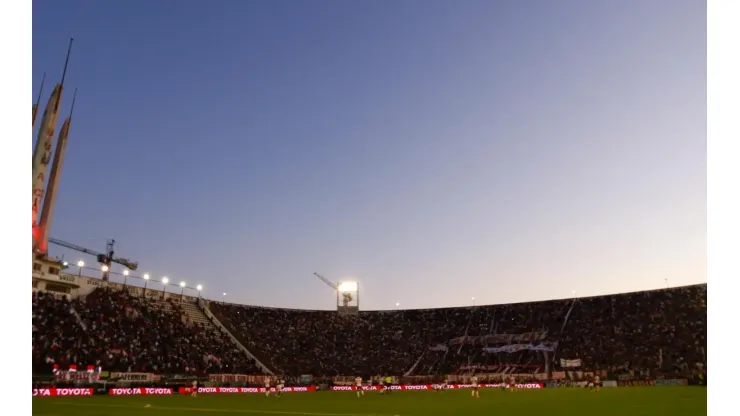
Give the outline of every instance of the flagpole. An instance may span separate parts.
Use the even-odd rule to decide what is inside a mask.
[[[46,72],[44,72],[41,83],[39,91],[36,102],[33,106],[32,109],[32,130],[35,123],[35,121],[42,94],[46,76]]]

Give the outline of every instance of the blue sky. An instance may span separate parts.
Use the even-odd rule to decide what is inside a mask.
[[[101,251],[109,237],[118,241],[118,254],[140,261],[140,271],[205,286],[205,296],[261,305],[330,309],[335,301],[330,289],[311,276],[316,271],[333,280],[354,278],[360,282],[362,309],[467,305],[521,301],[620,292],[706,282],[706,3],[686,0],[337,1],[66,1],[36,0],[33,12],[33,99],[44,71],[48,72],[44,101],[59,78],[69,36],[76,37],[63,108],[69,109],[72,88],[80,88],[51,236]],[[52,254],[92,264],[94,259],[52,247]]]

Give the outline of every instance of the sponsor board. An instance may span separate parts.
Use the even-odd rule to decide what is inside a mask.
[[[618,380],[618,387],[636,387],[653,386],[655,385],[655,381],[653,380]]]
[[[170,395],[174,394],[173,388],[112,388],[108,390],[108,394],[111,395],[121,396],[122,395]]]
[[[682,386],[688,385],[688,380],[686,379],[658,379],[654,380],[654,385],[657,386],[679,386],[684,385]]]
[[[113,372],[109,375],[111,379],[117,379],[122,382],[150,382],[155,380],[156,378],[154,374],[148,373],[131,373]]]
[[[39,389],[33,389],[33,397],[53,397],[76,396],[91,396],[95,393],[93,388],[43,388]]]
[[[263,387],[198,387],[197,392],[203,394],[223,394],[246,393],[265,393],[267,389]],[[300,386],[298,387],[284,387],[281,392],[311,392],[315,391],[315,386]],[[177,391],[181,394],[187,394],[192,393],[193,388],[182,387]],[[276,392],[276,388],[272,387],[268,389],[272,392]]]
[[[386,387],[390,390],[401,390],[405,391],[418,390],[436,390],[436,385],[430,384],[425,385],[393,385]],[[521,384],[516,384],[516,388],[529,389],[540,389],[545,386],[541,383],[523,383]],[[329,390],[336,391],[353,391],[358,388],[355,386],[333,386]],[[472,388],[472,384],[449,384],[446,389],[455,389]],[[502,388],[507,385],[503,383],[496,383],[494,384],[481,384],[480,387],[485,388]],[[362,386],[362,390],[381,390],[384,386]]]

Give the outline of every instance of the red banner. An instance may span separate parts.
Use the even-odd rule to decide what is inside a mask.
[[[91,396],[95,393],[93,388],[43,388],[39,389],[33,389],[33,397],[48,397],[71,396]]]
[[[388,386],[388,390],[402,390],[406,391],[417,390],[434,390],[436,389],[435,385],[429,384],[424,385],[394,385]],[[543,383],[525,383],[523,384],[516,384],[516,388],[529,389],[538,389],[543,388]],[[355,386],[333,386],[329,389],[333,391],[353,391],[358,388]],[[448,389],[455,389],[472,388],[472,384],[452,384],[445,387]],[[481,384],[480,387],[485,388],[502,388],[507,385],[501,383],[495,384]],[[381,390],[383,386],[363,386],[362,390]]]
[[[216,393],[220,394],[229,393],[265,393],[267,388],[261,387],[198,387],[198,393],[207,394]],[[306,387],[283,387],[282,392],[315,392],[315,386],[308,386]],[[179,390],[179,394],[188,394],[192,393],[193,388],[181,387]],[[272,387],[270,391],[275,393],[276,388]]]
[[[170,395],[174,394],[174,390],[171,388],[111,388],[108,392],[109,395],[114,395],[118,396],[123,395]]]

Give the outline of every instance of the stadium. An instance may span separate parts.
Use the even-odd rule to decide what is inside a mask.
[[[206,411],[259,414],[445,414],[456,411],[459,401],[469,397],[471,377],[477,377],[482,387],[481,399],[465,408],[471,414],[484,414],[491,409],[518,411],[528,406],[563,406],[577,412],[578,407],[605,406],[642,415],[676,405],[674,414],[700,414],[706,407],[705,375],[706,327],[706,284],[620,295],[529,303],[421,310],[372,311],[344,310],[341,303],[336,312],[270,308],[221,303],[170,291],[60,272],[53,286],[64,291],[49,290],[55,277],[50,274],[34,279],[33,324],[34,413],[54,405],[54,412],[105,411],[109,414],[122,414],[138,408],[188,414]],[[265,397],[266,380],[285,380],[284,398]],[[503,383],[514,377],[519,391],[508,396]],[[604,390],[595,394],[586,387],[598,375]],[[355,378],[359,376],[368,394],[355,398]],[[189,402],[193,379],[198,381],[198,400]],[[386,397],[378,391],[383,387],[394,391]],[[574,395],[582,395],[582,402],[570,403]],[[446,381],[445,391],[433,390]],[[93,396],[67,399],[60,396]],[[386,376],[392,381],[381,388]]]
[[[139,263],[117,255],[114,239],[101,252],[50,236],[74,106],[55,137],[65,87],[63,74],[36,124],[42,93],[34,101],[32,127],[38,130],[33,159],[32,336],[33,414],[41,416],[129,415],[136,411],[149,415],[203,415],[423,416],[508,414],[699,415],[707,413],[707,284],[701,284],[635,292],[518,303],[419,309],[365,310],[360,303],[361,286],[356,280],[334,282],[315,272],[315,277],[332,289],[333,310],[290,309],[224,302],[203,296],[202,286],[139,273]],[[81,259],[71,262],[53,256],[50,245],[77,252]]]

